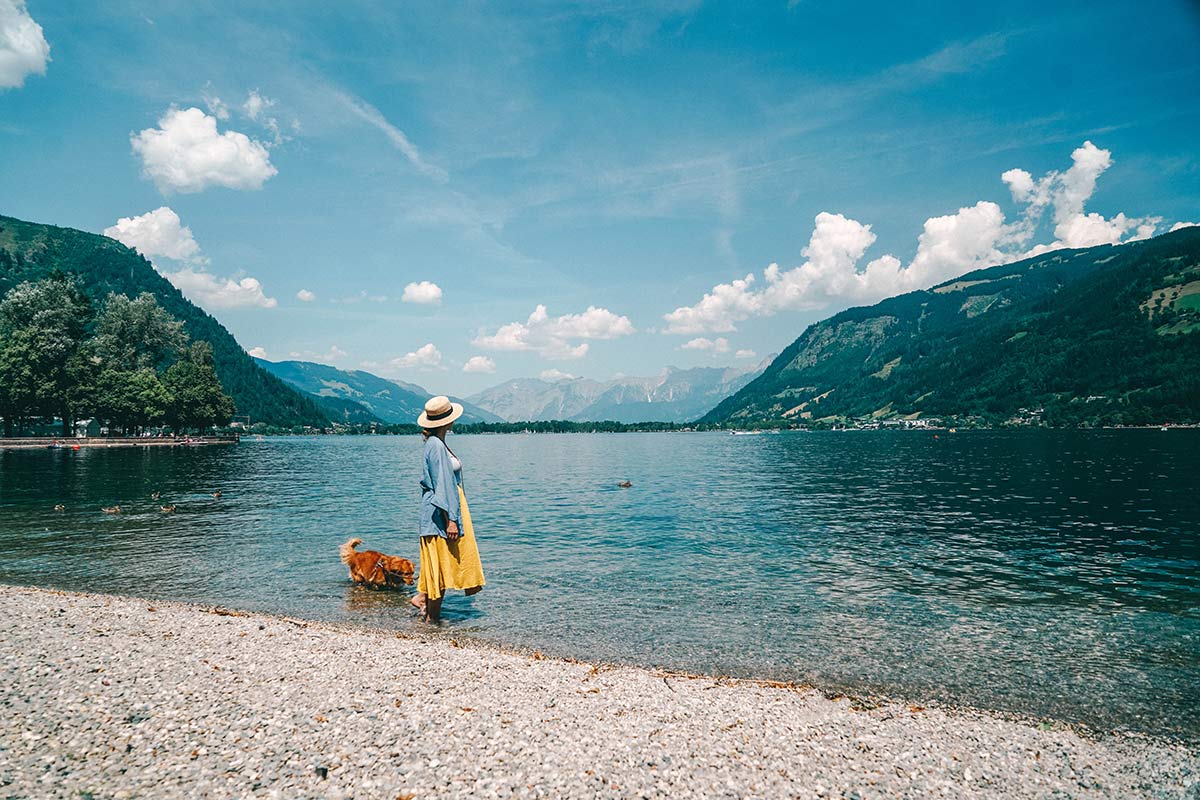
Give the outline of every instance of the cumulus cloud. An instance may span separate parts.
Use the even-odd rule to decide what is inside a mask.
[[[200,256],[200,248],[190,228],[182,225],[179,216],[170,207],[164,206],[139,216],[120,218],[116,224],[105,229],[102,234],[135,249],[149,260],[159,257],[194,263],[203,263],[205,259]]]
[[[474,345],[488,349],[507,351],[534,351],[548,359],[577,359],[587,354],[589,347],[588,340],[606,340],[632,334],[636,331],[629,319],[602,308],[591,306],[582,314],[567,314],[551,319],[544,305],[538,305],[525,322],[515,322],[502,326],[492,335],[481,334],[472,341]]]
[[[540,379],[545,381],[554,382],[562,380],[574,380],[577,376],[573,374],[565,372],[555,368],[551,368],[542,371],[539,375]]]
[[[264,359],[268,359],[267,351],[261,346],[256,346],[248,351],[249,355],[256,358]]]
[[[266,180],[278,173],[270,161],[270,154],[266,145],[236,131],[217,132],[217,119],[194,107],[186,109],[170,108],[158,122],[158,127],[145,129],[131,137],[132,151],[141,158],[143,175],[154,182],[160,192],[194,193],[215,185],[235,189],[260,189]]]
[[[751,359],[756,357],[756,352],[751,349],[739,349],[735,354],[735,358],[740,359]]]
[[[391,360],[388,364],[397,369],[411,369],[416,368],[425,370],[442,368],[442,354],[433,343],[427,343],[416,350]]]
[[[983,200],[950,214],[926,219],[913,259],[906,265],[893,255],[883,255],[859,266],[876,239],[870,225],[827,211],[817,215],[808,245],[801,251],[806,260],[790,270],[771,263],[763,272],[761,285],[753,272],[733,281],[716,285],[694,305],[680,307],[665,315],[667,333],[690,335],[736,331],[738,321],[788,310],[814,310],[837,304],[874,302],[892,295],[927,288],[977,268],[1008,262],[1056,249],[1120,243],[1151,237],[1158,229],[1162,217],[1130,217],[1122,212],[1110,217],[1084,210],[1100,175],[1112,165],[1111,153],[1087,141],[1072,153],[1072,166],[1064,172],[1051,172],[1038,179],[1023,169],[1010,169],[1000,176],[1015,202],[1024,207],[1016,220],[1009,222],[998,204]],[[1053,212],[1053,242],[1028,247],[1048,210]]]
[[[728,353],[730,349],[729,340],[723,337],[720,337],[714,340],[703,337],[699,337],[690,340],[681,346],[682,349],[705,351],[710,351],[715,354],[719,354]]]
[[[477,355],[469,358],[463,367],[463,372],[472,373],[494,373],[496,370],[495,362],[489,357]]]
[[[440,304],[442,297],[442,289],[434,283],[425,280],[418,282],[412,282],[406,285],[401,298],[403,302],[419,304]]]
[[[1180,221],[1173,224],[1169,230],[1169,232],[1174,232],[1189,227],[1200,226],[1200,223]]]
[[[301,289],[296,293],[296,297],[303,302],[313,302],[316,298],[316,294],[306,289]]]
[[[277,305],[277,300],[265,295],[261,282],[254,277],[230,278],[220,278],[206,271],[199,271],[189,267],[175,272],[163,272],[164,276],[189,299],[207,309],[226,309],[250,307],[272,308]]]
[[[208,310],[251,307],[272,308],[277,305],[277,300],[266,295],[260,281],[252,277],[219,277],[203,268],[209,261],[203,255],[191,231],[173,210],[164,206],[139,216],[120,218],[116,224],[104,230],[105,235],[136,249],[150,260],[156,270],[165,277],[190,300]],[[166,259],[184,265],[180,270],[165,269],[160,259]]]
[[[1072,166],[1063,172],[1052,171],[1036,181],[1026,170],[1012,169],[1002,174],[1001,178],[1008,186],[1015,202],[1027,204],[1021,219],[1014,224],[1014,241],[1027,245],[1047,209],[1052,211],[1055,241],[1035,246],[1023,255],[1034,255],[1062,248],[1078,248],[1143,239],[1153,235],[1162,221],[1162,217],[1130,217],[1121,212],[1110,218],[1095,212],[1085,212],[1085,205],[1095,191],[1098,179],[1113,163],[1111,151],[1099,148],[1087,140],[1071,153]]]
[[[43,34],[42,28],[28,13],[24,0],[0,0],[0,89],[20,88],[29,75],[44,75],[50,58],[50,48]]]

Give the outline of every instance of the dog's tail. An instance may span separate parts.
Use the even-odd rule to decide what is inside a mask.
[[[349,564],[356,547],[363,542],[360,538],[353,538],[348,541],[339,547],[339,552],[340,560],[345,564]]]

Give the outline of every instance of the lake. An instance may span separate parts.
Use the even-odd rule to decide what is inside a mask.
[[[450,597],[444,631],[563,656],[807,682],[834,689],[943,700],[1118,728],[1200,737],[1200,430],[1106,431],[824,432],[750,436],[699,433],[454,436],[489,584],[476,598]],[[224,447],[0,451],[0,581],[206,603],[403,630],[417,629],[403,594],[371,591],[350,584],[336,548],[352,535],[376,549],[417,559],[415,514],[421,437],[275,437]],[[161,514],[154,491],[179,511]],[[99,508],[116,503],[127,513],[107,516]]]

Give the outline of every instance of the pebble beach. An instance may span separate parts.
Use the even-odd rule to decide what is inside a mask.
[[[454,637],[454,630],[408,635],[198,606],[2,585],[0,592],[0,798],[317,798],[592,797],[865,798],[903,797],[1186,798],[1200,797],[1200,754],[1195,745],[1140,735],[1086,733],[1059,723],[1017,719],[984,711],[832,695],[815,689],[542,658],[539,654],[507,652]]]

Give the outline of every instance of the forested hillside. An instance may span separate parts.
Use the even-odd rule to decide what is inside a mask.
[[[220,382],[236,404],[236,414],[250,416],[251,421],[281,426],[308,425],[322,426],[329,423],[328,416],[317,404],[259,367],[219,322],[189,301],[140,254],[107,237],[67,228],[31,223],[0,215],[0,296],[21,282],[39,280],[58,270],[76,276],[83,291],[97,303],[113,292],[133,298],[145,291],[153,294],[166,312],[184,323],[184,330],[193,341],[209,341]]]
[[[1016,421],[1062,425],[1200,423],[1200,226],[1125,245],[1057,251],[1019,262],[972,272],[932,289],[890,298],[870,307],[853,308],[810,326],[757,378],[703,417],[702,422],[769,425],[862,418],[975,417],[989,424]]]

